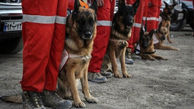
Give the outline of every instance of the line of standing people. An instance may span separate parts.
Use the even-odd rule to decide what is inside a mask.
[[[62,53],[64,48],[65,32],[65,24],[67,13],[67,8],[69,3],[70,8],[74,2],[73,0],[22,0],[23,20],[22,29],[23,29],[22,33],[24,46],[23,53],[23,75],[21,85],[23,92],[23,105],[24,109],[45,109],[45,106],[47,106],[58,109],[69,109],[73,104],[69,101],[63,99],[57,95],[56,90],[57,79],[58,75],[61,58]],[[111,29],[111,22],[114,14],[115,0],[98,0],[97,25],[97,35],[95,40],[91,59],[89,69],[88,80],[94,82],[99,83],[103,83],[107,81],[107,77],[112,74],[108,72],[101,74],[100,71],[103,58],[106,52],[107,47]],[[139,40],[139,35],[141,24],[146,6],[148,11],[146,16],[148,21],[151,21],[148,25],[149,30],[157,25],[158,11],[159,13],[158,7],[161,5],[158,5],[161,0],[141,0],[140,6],[137,13],[133,30],[132,37],[129,41],[129,47],[133,52],[134,44]],[[127,0],[127,4],[131,4],[136,0]]]

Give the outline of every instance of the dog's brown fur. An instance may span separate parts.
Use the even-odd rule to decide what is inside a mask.
[[[125,56],[126,48],[128,47],[128,43],[127,41],[131,36],[132,24],[133,26],[134,20],[134,16],[139,5],[139,0],[136,1],[133,5],[134,6],[129,6],[125,5],[125,0],[119,0],[119,9],[117,13],[115,15],[113,21],[112,29],[110,38],[106,54],[104,58],[104,59],[101,70],[103,71],[107,71],[111,68],[109,67],[111,62],[113,73],[116,78],[120,78],[122,77],[118,71],[118,69],[116,59],[119,58],[120,60],[123,77],[127,78],[131,77],[131,75],[127,73],[125,63]]]
[[[97,99],[92,96],[89,91],[88,84],[88,67],[91,56],[91,54],[93,47],[93,41],[96,35],[96,17],[95,12],[92,8],[87,9],[82,7],[79,7],[77,12],[74,14],[80,14],[73,18],[74,13],[69,16],[67,20],[66,28],[66,32],[68,36],[65,42],[65,48],[67,52],[71,55],[72,54],[79,55],[79,57],[72,57],[70,56],[66,63],[63,67],[61,72],[59,73],[58,84],[58,94],[64,98],[68,98],[73,97],[75,107],[85,107],[85,103],[81,101],[76,84],[76,79],[80,79],[82,87],[82,91],[87,102],[92,103],[96,103]],[[81,20],[81,16],[86,19],[89,18],[95,19],[95,20],[92,37],[93,38],[85,40],[80,37],[82,37],[78,31],[78,26],[80,22],[77,22],[77,18]],[[84,13],[90,13],[85,15]]]
[[[161,25],[160,23],[161,27],[163,27],[167,28],[166,36],[169,43],[173,43],[172,42],[170,39],[170,23],[171,25],[170,19],[163,19],[163,17],[161,23],[160,21]]]
[[[169,31],[168,33],[168,28],[164,26],[159,26],[158,31],[157,29],[156,33],[154,33],[156,37],[159,42],[155,44],[154,45],[155,50],[156,49],[169,50],[173,50],[177,51],[180,49],[170,46],[168,46],[163,44],[166,36],[168,36]]]
[[[151,60],[157,60],[155,59],[160,60],[167,60],[161,56],[156,55],[155,52],[156,52],[154,48],[153,38],[153,34],[156,32],[153,30],[149,32],[145,32],[144,34],[143,30],[141,30],[140,37],[140,42],[139,40],[140,48],[140,55],[142,58],[143,59],[148,60],[146,59]]]
[[[166,27],[168,31],[167,30],[166,36],[169,43],[173,43],[172,42],[170,39],[170,31],[171,19],[172,11],[176,5],[176,2],[173,0],[173,4],[171,5],[167,4],[164,0],[165,6],[165,8],[164,8],[162,13],[161,14],[162,21],[160,23],[161,28],[162,27]]]
[[[119,58],[121,63],[121,68],[123,76],[124,77],[128,78],[132,76],[131,75],[127,73],[125,63],[125,55],[126,49],[128,45],[128,44],[127,40],[125,40],[119,39],[121,40],[115,39],[110,39],[109,42],[108,49],[107,47],[107,52],[104,58],[103,64],[102,65],[102,69],[105,68],[106,70],[107,71],[111,69],[110,67],[110,63],[111,63],[114,76],[117,78],[121,78],[122,77],[118,71],[118,69],[116,59]],[[111,35],[115,34],[119,34],[116,36],[121,37],[123,36],[115,31],[111,33],[113,34]],[[130,36],[130,32],[128,36],[129,38]]]

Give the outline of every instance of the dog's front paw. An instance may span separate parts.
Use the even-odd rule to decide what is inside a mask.
[[[151,56],[148,56],[148,59],[152,61],[155,61],[157,59]]]
[[[120,73],[115,73],[114,76],[116,78],[122,78],[122,75],[118,74]]]
[[[150,58],[149,60],[153,61],[157,60],[155,58]]]
[[[78,102],[74,102],[73,105],[78,108],[85,108],[86,106],[87,105],[83,102],[82,101]]]
[[[179,48],[175,48],[175,51],[180,51],[180,49]]]
[[[98,99],[92,96],[90,97],[85,97],[85,100],[89,103],[97,103],[98,101]]]
[[[171,41],[169,41],[169,43],[174,43]]]
[[[123,78],[131,78],[132,76],[131,75],[127,73],[123,73]]]
[[[120,41],[120,48],[123,48],[128,46],[128,42],[126,41]]]

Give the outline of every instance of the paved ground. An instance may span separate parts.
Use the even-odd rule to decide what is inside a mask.
[[[180,48],[180,51],[167,51],[157,50],[157,53],[169,59],[166,61],[145,61],[136,59],[134,65],[127,65],[128,72],[132,74],[134,78],[128,79],[121,79],[111,78],[107,83],[103,84],[99,84],[89,83],[92,95],[99,99],[99,104],[87,104],[87,109],[194,109],[194,46],[194,37],[192,37],[191,32],[187,31],[185,32],[178,32],[172,33],[173,37],[171,38],[173,42],[172,44],[166,44]],[[15,94],[21,92],[19,81],[21,80],[22,74],[22,54],[21,52],[15,55],[0,55],[0,96],[7,95]],[[18,109],[22,108],[21,104],[17,104],[7,103],[0,101],[0,109]],[[83,99],[83,96],[80,92],[80,94]]]

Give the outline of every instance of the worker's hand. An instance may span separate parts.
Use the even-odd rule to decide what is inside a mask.
[[[104,5],[104,0],[97,0],[97,4],[99,8],[100,7]]]

